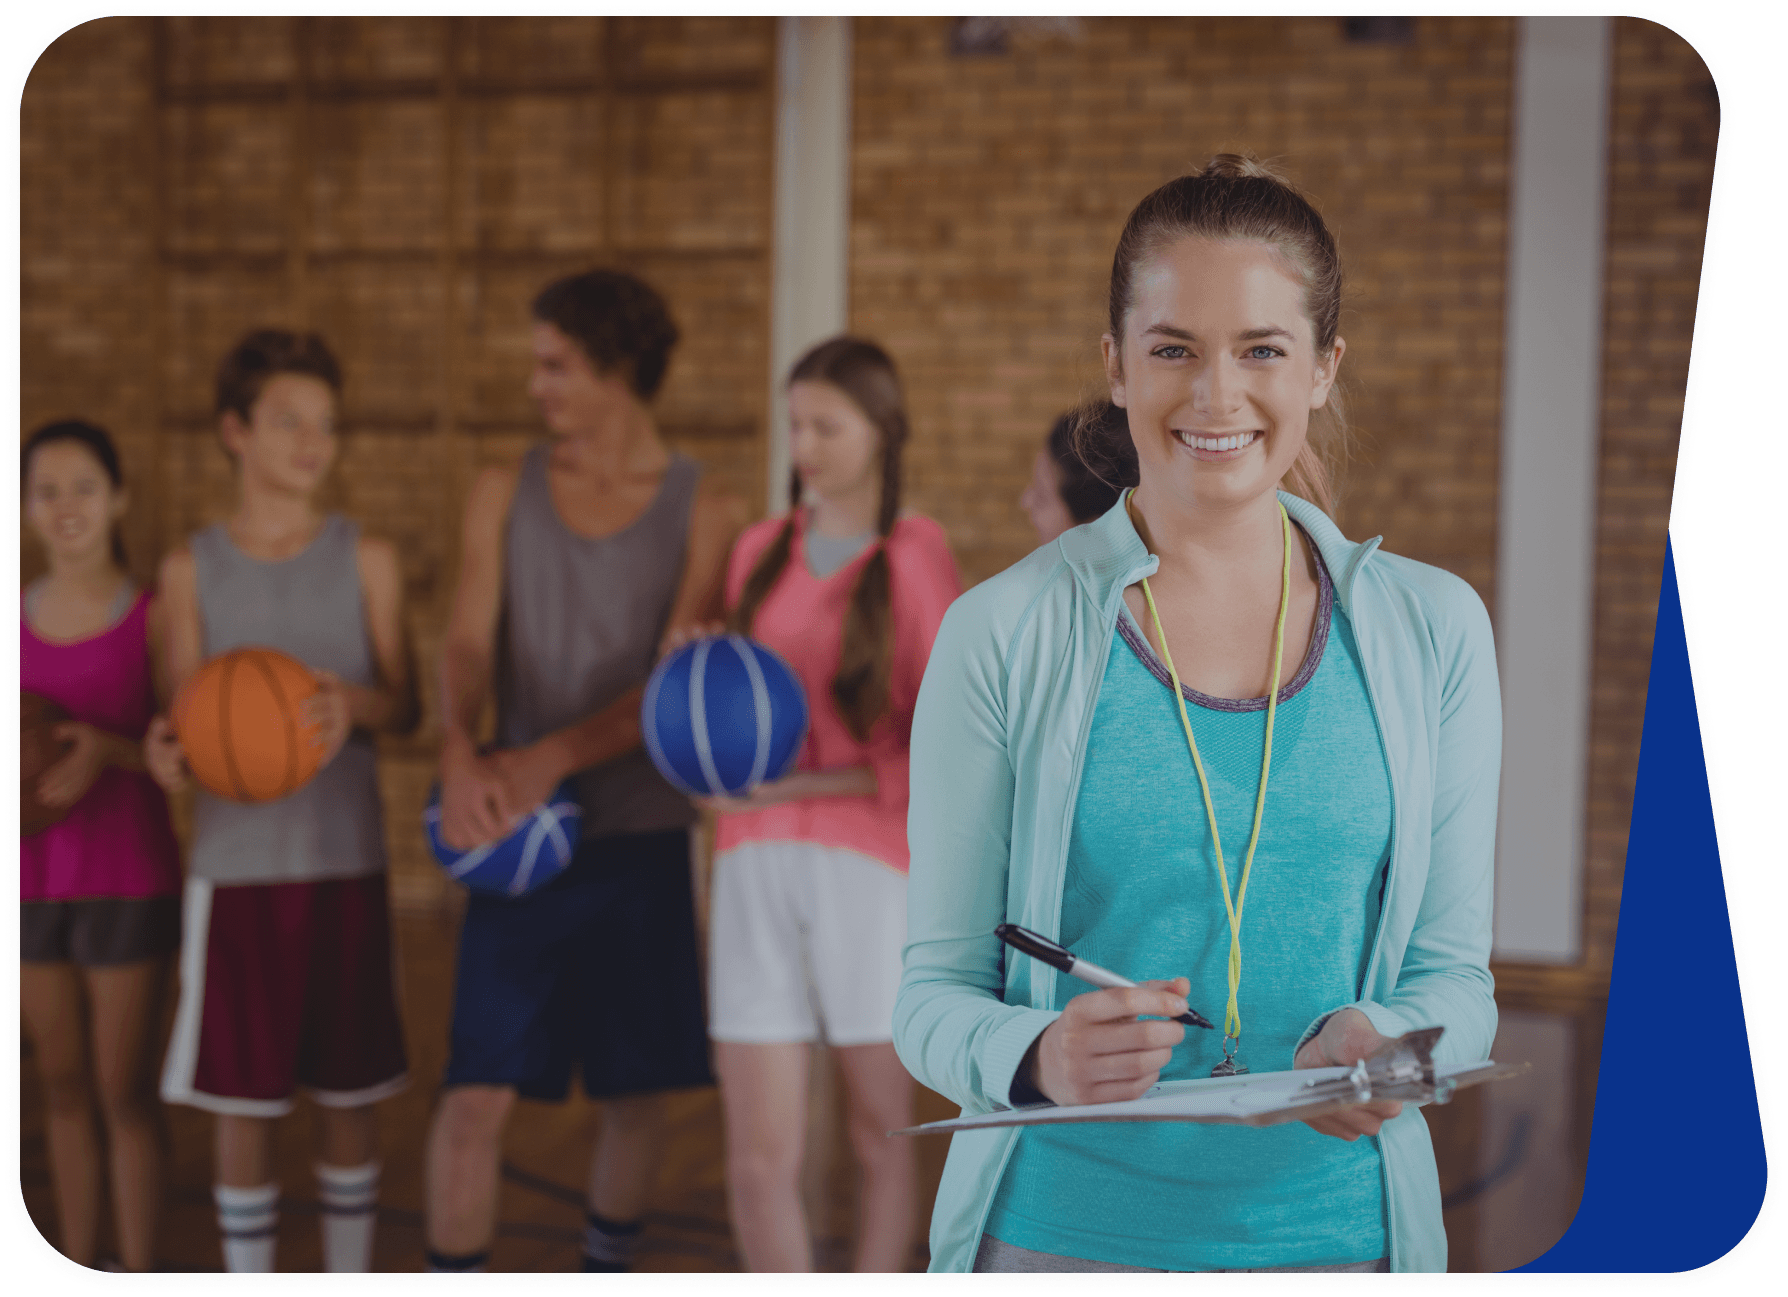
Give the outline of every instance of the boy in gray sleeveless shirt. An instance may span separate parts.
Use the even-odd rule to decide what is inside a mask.
[[[236,466],[240,500],[232,518],[202,531],[164,560],[161,573],[169,678],[178,686],[208,658],[246,644],[280,648],[316,672],[323,687],[308,708],[327,759],[311,782],[278,801],[244,805],[198,791],[185,901],[180,1005],[162,1079],[162,1097],[217,1113],[217,1203],[226,1264],[231,1271],[272,1270],[279,1187],[272,1160],[273,1121],[288,1112],[300,1087],[316,1102],[325,1265],[331,1271],[369,1270],[379,1174],[374,1104],[406,1085],[406,1063],[393,983],[384,840],[372,731],[407,732],[417,719],[416,692],[402,629],[401,576],[394,546],[363,536],[353,522],[315,511],[314,498],[335,455],[339,368],[320,338],[265,330],[248,336],[219,368],[220,435]],[[152,773],[171,791],[185,784],[179,741],[159,717],[147,743]]]
[[[571,866],[544,888],[518,899],[472,894],[462,926],[449,1063],[428,1143],[428,1261],[433,1270],[484,1269],[492,1240],[502,1134],[515,1097],[563,1100],[573,1071],[606,1108],[590,1181],[584,1269],[627,1269],[660,1147],[660,1090],[710,1084],[691,883],[691,804],[659,775],[642,750],[638,718],[642,688],[669,630],[719,617],[726,554],[743,521],[743,508],[702,481],[696,464],[666,449],[649,412],[678,333],[661,298],[646,284],[621,272],[592,272],[550,284],[534,302],[532,394],[552,435],[512,468],[487,470],[475,484],[465,513],[461,570],[443,655],[446,737],[442,762],[441,835],[460,848],[507,835],[509,825],[570,776],[583,808],[582,837]],[[495,751],[481,754],[476,739],[486,699],[496,703]]]

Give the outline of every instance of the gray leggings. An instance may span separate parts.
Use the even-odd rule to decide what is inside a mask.
[[[1163,1273],[1167,1271],[1132,1265],[1091,1260],[1036,1251],[1009,1244],[984,1233],[980,1239],[973,1271],[989,1273]],[[1388,1258],[1382,1257],[1377,1260],[1337,1265],[1297,1266],[1274,1266],[1207,1271],[1211,1273],[1253,1272],[1262,1273],[1333,1272],[1360,1273],[1389,1272]]]

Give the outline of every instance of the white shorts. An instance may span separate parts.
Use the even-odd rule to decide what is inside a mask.
[[[906,932],[906,876],[898,870],[850,850],[803,842],[750,842],[717,856],[710,905],[709,1034],[715,1041],[766,1044],[824,1040],[836,1047],[889,1042]]]

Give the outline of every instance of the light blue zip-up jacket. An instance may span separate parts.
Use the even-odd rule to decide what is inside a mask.
[[[918,697],[911,747],[909,929],[893,1031],[898,1055],[917,1080],[976,1114],[1008,1107],[1013,1075],[1034,1039],[1052,1022],[1055,970],[1035,960],[1006,957],[992,930],[1002,920],[1058,935],[1070,835],[1087,740],[1124,589],[1157,569],[1120,501],[1105,516],[1070,531],[956,600],[942,622]],[[1391,777],[1393,819],[1388,884],[1357,1006],[1385,1036],[1442,1024],[1437,1062],[1487,1058],[1498,1021],[1490,972],[1493,857],[1501,747],[1501,708],[1490,623],[1482,602],[1466,582],[1440,569],[1348,541],[1317,506],[1282,492],[1279,498],[1319,549],[1355,634]],[[1445,1271],[1446,1254],[1438,1180],[1427,1124],[1417,1107],[1408,1105],[1380,1131],[1393,1271]],[[968,1272],[1017,1129],[1000,1128],[954,1134],[931,1224],[932,1270]],[[1308,1040],[1339,1004],[1305,1030]]]

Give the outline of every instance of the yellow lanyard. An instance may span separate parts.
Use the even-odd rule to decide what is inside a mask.
[[[1281,596],[1274,641],[1272,680],[1268,696],[1264,751],[1251,835],[1238,888],[1233,902],[1217,822],[1207,780],[1190,724],[1182,688],[1146,577],[1140,582],[1173,684],[1174,696],[1202,793],[1212,838],[1231,935],[1228,963],[1228,996],[1224,1024],[1224,1060],[1212,1074],[1225,1075],[1247,1070],[1234,1059],[1241,1032],[1238,998],[1241,969],[1241,922],[1251,868],[1259,838],[1266,797],[1283,654],[1285,625],[1289,602],[1292,541],[1288,514],[1280,503],[1284,547]]]

